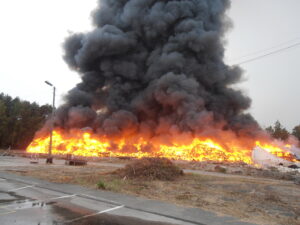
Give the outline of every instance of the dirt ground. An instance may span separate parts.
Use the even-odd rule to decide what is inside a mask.
[[[0,167],[0,170],[47,180],[52,182],[76,184],[92,188],[96,188],[159,200],[170,202],[180,205],[191,207],[197,207],[216,212],[223,215],[229,215],[240,218],[245,221],[265,225],[300,225],[300,186],[291,181],[278,179],[261,178],[250,176],[224,174],[224,170],[219,173],[201,173],[201,168],[197,170],[198,174],[188,173],[174,181],[154,181],[132,180],[120,177],[111,173],[116,170],[116,167],[121,167],[124,161],[120,160],[107,160],[103,162],[92,163],[87,166],[81,167],[76,167],[66,166],[62,164],[49,166],[45,165],[43,161],[35,165],[26,165],[17,163],[13,166],[9,164]]]

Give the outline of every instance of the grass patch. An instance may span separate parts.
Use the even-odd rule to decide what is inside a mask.
[[[122,188],[122,186],[124,186],[123,182],[121,180],[117,179],[112,179],[114,180],[108,181],[106,183],[106,190],[114,191],[115,192],[119,192]]]
[[[96,185],[98,189],[106,190],[106,185],[104,181],[101,180],[100,179]]]
[[[116,192],[120,192],[124,187],[126,184],[126,182],[116,177],[117,178],[111,177],[104,177],[96,183],[96,187],[99,189],[104,190]]]

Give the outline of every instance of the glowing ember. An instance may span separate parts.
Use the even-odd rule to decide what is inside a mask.
[[[146,157],[164,157],[172,159],[203,161],[237,162],[244,162],[248,164],[252,164],[251,153],[251,149],[246,149],[236,145],[230,146],[230,148],[226,148],[209,138],[195,138],[187,144],[178,143],[164,144],[153,141],[150,143],[142,138],[134,139],[127,138],[116,140],[112,140],[102,137],[100,138],[88,132],[77,131],[70,134],[66,134],[62,132],[56,131],[53,134],[53,148],[52,153],[55,155],[60,155],[71,154],[76,156],[95,157],[111,156],[112,157],[122,157],[122,156],[139,158]],[[49,137],[41,137],[34,140],[27,149],[27,153],[48,153]],[[277,147],[271,145],[261,144],[257,142],[258,145],[269,152],[277,156],[294,162],[293,156],[289,153],[284,151]]]

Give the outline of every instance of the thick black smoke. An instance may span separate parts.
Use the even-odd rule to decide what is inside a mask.
[[[195,135],[211,135],[217,131],[231,130],[238,136],[245,135],[253,136],[259,128],[254,119],[248,114],[243,113],[249,108],[251,100],[242,93],[231,87],[240,81],[242,73],[240,67],[231,67],[224,64],[224,34],[231,24],[225,14],[230,4],[230,0],[99,0],[99,5],[92,15],[95,28],[91,32],[75,34],[68,38],[64,45],[65,53],[64,58],[70,67],[81,75],[82,82],[69,92],[65,99],[66,103],[58,109],[56,116],[56,126],[66,129],[90,127],[97,133],[114,136],[142,133],[150,137],[183,133],[189,133]]]

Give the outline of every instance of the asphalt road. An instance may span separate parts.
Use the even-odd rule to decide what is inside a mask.
[[[55,191],[45,188],[40,188],[37,183],[29,184],[14,180],[9,180],[1,178],[0,181],[0,225],[7,225],[15,224],[20,225],[65,224],[85,224],[89,225],[98,224],[104,225],[133,224],[147,224],[151,225],[157,224],[166,225],[171,223],[176,224],[194,224],[192,223],[187,223],[170,218],[149,213],[134,210],[129,208],[122,204],[104,199],[97,199],[96,197],[82,194],[66,194],[65,192]],[[140,216],[128,217],[123,215],[138,215]],[[141,219],[146,218],[146,220]]]

